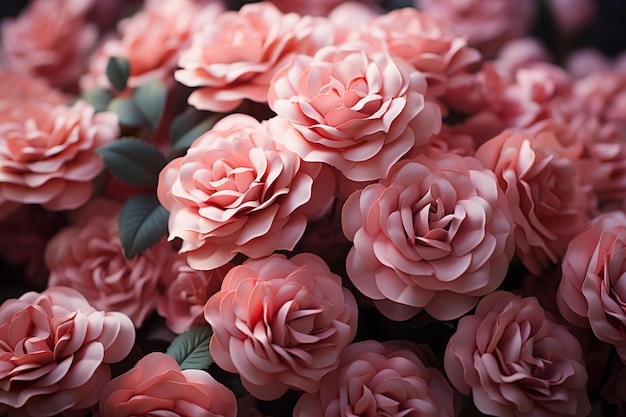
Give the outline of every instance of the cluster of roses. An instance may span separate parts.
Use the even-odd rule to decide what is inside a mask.
[[[414,7],[385,12],[366,2],[342,4],[323,16],[289,13],[266,1],[231,10],[212,0],[147,0],[106,36],[97,36],[110,22],[97,21],[103,6],[94,0],[33,0],[18,18],[2,22],[0,93],[0,254],[10,262],[28,262],[23,278],[42,290],[7,299],[0,307],[0,415],[178,415],[261,416],[255,403],[284,401],[293,416],[456,416],[476,411],[493,416],[587,416],[593,407],[622,414],[626,408],[626,395],[615,381],[626,376],[626,325],[626,72],[621,64],[581,57],[569,71],[550,62],[547,51],[536,41],[524,39],[536,11],[532,0],[494,0],[456,11],[454,2],[422,0]],[[131,135],[152,144],[171,160],[158,169],[158,182],[141,187],[126,186],[108,174],[98,150]],[[127,259],[119,237],[127,232],[119,222],[125,200],[150,191],[169,213],[169,237]],[[160,351],[138,353],[132,349],[151,337],[169,339],[208,323],[213,334],[206,349],[221,372],[237,374],[242,387],[210,375],[204,362],[195,369]],[[362,313],[374,311],[390,323],[436,322],[453,329],[438,352],[412,338],[363,337]],[[132,126],[133,95],[151,79],[164,83],[168,101],[155,127]],[[215,118],[178,157],[168,136],[188,106]],[[486,21],[479,32],[454,22],[472,11]],[[127,66],[123,84],[117,85],[112,60],[122,58]],[[93,92],[107,95],[106,105],[97,108]],[[34,215],[58,226],[38,227]],[[125,359],[131,366],[110,366]]]

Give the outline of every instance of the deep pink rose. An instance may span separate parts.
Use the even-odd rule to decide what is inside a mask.
[[[562,279],[557,294],[557,300],[560,312],[572,324],[585,327],[590,326],[594,333],[599,339],[616,346],[620,356],[626,361],[626,309],[624,305],[626,298],[626,291],[623,287],[626,280],[626,215],[621,210],[598,215],[570,242],[562,262]]]
[[[448,320],[459,317],[475,306],[480,297],[494,291],[503,281],[513,254],[513,226],[507,203],[494,175],[473,158],[444,153],[430,157],[423,155],[396,164],[388,177],[352,194],[343,206],[342,219],[344,235],[355,244],[347,258],[347,274],[358,290],[373,300],[384,315],[394,320],[405,320],[424,309],[437,320]]]
[[[286,63],[286,58],[295,53],[311,54],[323,45],[332,43],[333,35],[332,26],[326,20],[290,13],[284,14],[269,2],[245,4],[239,11],[229,11],[222,13],[216,21],[205,25],[193,37],[191,46],[181,53],[179,64],[180,68],[175,74],[176,80],[189,87],[200,87],[189,96],[189,104],[199,109],[220,112],[226,112],[234,109],[245,99],[263,103],[267,102],[267,90],[271,79],[275,72]]]
[[[285,13],[294,12],[304,15],[321,16],[326,16],[336,7],[341,5],[345,1],[341,0],[270,0],[274,4]],[[372,7],[377,5],[377,3],[382,3],[382,0],[357,0],[356,2],[362,3]]]
[[[91,4],[91,0],[33,0],[17,18],[3,21],[0,27],[0,56],[5,66],[14,72],[42,77],[56,87],[74,87],[83,69],[84,59],[96,41],[97,31],[95,25],[86,23],[85,16]]]
[[[555,22],[561,30],[567,33],[574,33],[580,31],[593,22],[596,16],[598,7],[596,2],[592,0],[551,0],[547,3]]]
[[[235,395],[227,388],[218,382],[206,371],[193,369],[181,370],[175,359],[163,353],[155,352],[145,356],[129,371],[111,380],[102,391],[99,407],[100,417],[163,416],[176,416],[237,417],[237,405]]]
[[[568,242],[578,231],[586,219],[587,202],[575,161],[572,160],[553,134],[548,132],[536,135],[520,133],[504,132],[483,144],[477,151],[475,155],[484,165],[494,171],[511,209],[515,226],[515,234],[516,253],[530,272],[538,275],[551,264],[558,264],[563,256]]]
[[[105,168],[101,157],[95,152],[97,148],[116,139],[119,134],[118,117],[113,113],[107,112],[95,113],[92,107],[83,102],[79,101],[70,107],[63,105],[54,105],[48,102],[31,99],[16,102],[14,107],[0,113],[0,207],[6,204],[39,204],[50,210],[66,210],[80,207],[91,197],[93,190],[92,180]]]
[[[339,368],[324,377],[320,392],[302,395],[294,410],[294,417],[342,417],[365,416],[414,417],[454,417],[457,413],[457,396],[441,372],[429,362],[422,346],[404,340],[382,342],[367,340],[350,345],[342,352]]]
[[[163,286],[166,288],[157,303],[157,312],[166,319],[166,326],[175,333],[179,334],[195,326],[205,324],[203,311],[207,300],[214,294],[219,291],[224,277],[228,271],[233,265],[229,263],[216,269],[205,271],[192,269],[188,264],[185,255],[180,255],[171,258],[162,275]]]
[[[224,279],[221,290],[209,299],[205,306],[204,314],[214,333],[210,343],[211,354],[217,365],[229,372],[238,373],[244,386],[252,396],[265,400],[277,399],[290,388],[313,392],[319,390],[322,377],[338,366],[340,352],[354,339],[357,322],[357,306],[353,295],[341,285],[341,277],[332,273],[322,259],[315,255],[307,253],[300,253],[289,259],[282,255],[276,254],[266,258],[248,261],[231,269]]]
[[[304,232],[308,214],[322,208],[330,199],[334,190],[334,181],[328,169],[321,164],[303,162],[297,155],[272,140],[267,131],[266,122],[260,123],[252,117],[241,114],[232,114],[220,120],[212,129],[196,139],[185,156],[173,160],[161,171],[158,187],[158,199],[170,211],[169,224],[170,240],[178,236],[183,240],[181,253],[187,253],[189,265],[195,269],[211,270],[225,264],[239,252],[253,258],[266,256],[277,250],[293,248]]]
[[[580,417],[587,416],[591,409],[586,390],[587,374],[581,360],[582,354],[579,342],[564,326],[556,324],[547,317],[535,297],[521,298],[505,291],[498,291],[483,298],[478,305],[474,314],[462,318],[446,349],[444,364],[449,381],[463,394],[470,395],[477,408],[484,414],[505,417],[520,417],[524,416],[543,417],[573,416]]]
[[[425,100],[427,84],[423,74],[401,59],[384,52],[371,52],[367,43],[353,42],[322,48],[313,57],[306,55],[297,55],[275,75],[269,88],[268,103],[279,116],[269,126],[274,138],[299,155],[306,161],[324,162],[338,169],[350,180],[359,181],[376,180],[386,176],[391,166],[413,147],[424,144],[441,128],[441,115],[439,107]]]
[[[131,320],[122,313],[96,311],[78,291],[65,287],[52,287],[41,293],[29,292],[16,299],[9,299],[0,306],[0,414],[12,416],[50,416],[65,415],[76,416],[87,415],[89,408],[96,404],[105,385],[111,378],[109,364],[119,362],[130,352],[135,340],[135,333]]]
[[[119,311],[129,316],[137,329],[141,326],[148,315],[155,310],[162,288],[161,280],[170,258],[177,255],[173,248],[163,240],[129,260],[125,256],[120,242],[118,229],[120,205],[115,202],[96,199],[82,209],[74,223],[59,232],[47,243],[45,260],[50,272],[49,285],[63,285],[72,287],[78,290],[97,308],[109,311]]]

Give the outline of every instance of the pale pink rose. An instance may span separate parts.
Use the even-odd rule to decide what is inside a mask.
[[[62,285],[73,287],[78,290],[98,309],[119,311],[129,316],[137,329],[141,326],[148,315],[154,311],[162,291],[161,278],[165,273],[168,260],[177,254],[173,248],[163,240],[129,260],[125,256],[119,238],[119,212],[122,206],[112,201],[97,199],[91,202],[81,210],[74,224],[63,229],[51,239],[46,247],[45,260],[50,271],[49,286]]]
[[[40,416],[44,417],[62,415],[76,416],[87,415],[90,408],[98,402],[102,390],[111,377],[109,364],[118,362],[125,358],[134,345],[135,333],[131,320],[121,313],[98,311],[76,290],[65,287],[52,287],[41,293],[29,292],[16,299],[9,299],[0,306],[0,414],[11,416]]]
[[[333,26],[335,33],[335,39],[333,44],[339,44],[346,41],[349,35],[357,28],[366,26],[372,19],[382,14],[384,9],[370,6],[365,3],[358,1],[344,1],[331,10],[327,16],[328,20]]]
[[[307,221],[307,216],[324,207],[334,192],[334,182],[330,171],[321,164],[304,162],[294,153],[273,141],[267,130],[267,123],[242,114],[232,114],[218,121],[211,130],[199,137],[192,145],[185,156],[173,160],[161,171],[158,186],[158,199],[170,211],[169,224],[170,239],[177,237],[183,240],[180,252],[187,254],[189,265],[195,269],[210,270],[225,264],[238,253],[254,258],[266,256],[277,250],[292,250],[304,232]]]
[[[280,116],[269,125],[274,138],[299,155],[306,161],[326,163],[338,169],[350,180],[361,181],[375,180],[386,176],[391,166],[413,147],[424,144],[441,128],[441,113],[437,105],[425,101],[427,84],[423,75],[409,64],[384,52],[368,52],[368,45],[362,41],[321,48],[314,56],[296,55],[272,80],[268,94],[268,104]]]
[[[598,6],[596,0],[549,0],[548,6],[556,24],[561,31],[568,33],[575,33],[580,31],[593,22],[596,16]]]
[[[170,85],[174,84],[173,74],[177,66],[180,51],[189,46],[193,32],[205,25],[212,25],[224,8],[218,1],[204,6],[193,0],[161,0],[149,2],[135,14],[123,20],[118,24],[117,37],[104,40],[90,61],[89,72],[81,77],[81,89],[86,90],[92,88],[111,88],[106,75],[107,61],[112,57],[124,57],[130,62],[130,73],[127,84],[128,88],[136,88],[149,79],[159,79]]]
[[[626,214],[620,210],[599,215],[588,223],[584,229],[570,242],[562,262],[562,278],[557,294],[557,300],[560,312],[572,324],[584,327],[590,326],[598,339],[616,346],[618,354],[626,361],[626,310],[622,300],[626,299],[626,293],[623,288],[626,275],[626,262],[624,258],[626,243]]]
[[[488,168],[495,172],[499,185],[503,189],[515,223],[515,237],[516,253],[530,272],[538,275],[551,264],[558,264],[564,254],[568,241],[576,235],[586,219],[587,202],[585,194],[581,186],[580,174],[574,161],[568,155],[555,136],[550,131],[536,135],[506,131],[483,144],[476,152],[475,156]]]
[[[455,417],[458,413],[459,398],[440,371],[427,360],[429,355],[424,346],[403,340],[380,342],[372,340],[367,340],[349,345],[342,353],[339,368],[325,376],[319,392],[303,395],[296,404],[293,415],[297,417],[341,417],[364,416],[414,417]]]
[[[55,86],[69,88],[73,87],[82,71],[87,53],[96,42],[97,30],[95,26],[86,22],[85,15],[91,4],[91,0],[33,0],[17,18],[3,21],[0,27],[0,59],[5,67],[15,72],[42,77]]]
[[[324,19],[290,13],[284,14],[269,2],[245,4],[239,11],[229,11],[222,13],[216,21],[205,25],[193,37],[191,46],[182,52],[178,63],[181,68],[175,72],[175,79],[188,87],[199,87],[189,95],[188,103],[199,109],[224,112],[231,111],[245,99],[263,103],[267,102],[267,92],[270,81],[275,72],[286,64],[288,58],[295,53],[312,54],[323,45],[332,43],[333,39],[332,25]]]
[[[430,157],[423,155],[397,163],[388,177],[351,195],[344,205],[342,213],[343,230],[347,238],[355,243],[346,260],[348,276],[359,291],[373,300],[382,313],[393,320],[405,320],[424,309],[437,320],[450,320],[461,316],[474,307],[480,297],[494,291],[503,281],[513,254],[513,225],[507,202],[494,174],[473,158],[444,153]]]
[[[510,73],[520,68],[527,66],[531,66],[536,63],[546,63],[551,61],[551,55],[541,40],[533,37],[525,37],[512,40],[506,43],[499,51],[495,61],[495,65]]]
[[[290,388],[313,392],[319,391],[322,377],[337,368],[341,352],[355,337],[358,312],[356,302],[352,294],[342,286],[340,276],[333,274],[322,259],[315,255],[301,252],[288,260],[284,255],[275,254],[263,259],[249,260],[231,269],[224,279],[221,290],[209,299],[205,306],[204,314],[214,333],[210,343],[210,350],[215,363],[228,372],[238,373],[244,386],[251,395],[264,400],[277,399]]]
[[[471,395],[472,401],[481,412],[490,415],[506,417],[548,417],[571,416],[582,417],[587,416],[591,409],[586,390],[587,374],[581,360],[582,354],[579,342],[564,326],[555,323],[547,317],[535,297],[521,298],[503,290],[485,296],[478,305],[474,314],[462,317],[446,348],[444,362],[446,373],[452,385],[465,395]]]
[[[302,15],[321,16],[326,16],[335,8],[342,5],[343,0],[272,0],[270,1],[285,13],[292,12],[298,13]],[[382,0],[360,0],[359,2],[370,7],[376,6],[383,2]]]
[[[175,359],[161,352],[153,352],[140,359],[131,370],[111,380],[102,391],[99,407],[100,417],[127,417],[143,415],[148,416],[190,416],[237,417],[237,405],[234,393],[218,382],[207,371],[192,369],[181,370]]]
[[[227,264],[214,270],[204,271],[194,270],[189,266],[185,257],[181,255],[172,258],[162,277],[163,285],[166,289],[157,302],[157,312],[165,318],[167,327],[175,333],[179,334],[191,328],[205,323],[203,311],[207,300],[214,294],[219,291],[224,277],[233,264]]]
[[[600,51],[594,48],[583,48],[572,51],[567,57],[565,67],[570,75],[576,79],[590,75],[596,72],[605,71],[610,69],[612,64],[609,59]]]
[[[95,113],[92,107],[83,102],[79,101],[70,107],[63,105],[54,105],[48,102],[31,99],[16,103],[14,107],[0,113],[0,206],[11,203],[26,204],[39,204],[50,210],[66,210],[80,207],[91,197],[93,189],[92,180],[104,169],[104,164],[100,156],[95,152],[99,147],[116,139],[119,134],[118,117],[113,113],[107,112]]]
[[[576,81],[574,88],[574,95],[585,101],[589,114],[597,117],[602,121],[616,123],[625,134],[626,132],[626,71],[617,69],[618,70],[597,71]]]
[[[39,102],[46,102],[52,104],[65,104],[70,102],[70,98],[58,90],[51,87],[45,79],[40,77],[22,74],[0,69],[0,111],[5,112],[16,106],[20,102],[30,100],[35,100]]]
[[[509,40],[522,37],[529,31],[535,15],[536,4],[535,0],[466,0],[462,1],[454,0],[415,0],[416,7],[422,10],[449,21],[459,35],[468,37],[469,43],[483,53],[487,59],[494,57],[500,48]]]

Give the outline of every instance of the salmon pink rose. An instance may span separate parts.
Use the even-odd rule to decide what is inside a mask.
[[[187,254],[189,264],[193,269],[210,270],[225,264],[238,253],[254,258],[266,256],[277,250],[292,250],[304,232],[308,216],[328,204],[334,190],[334,181],[329,169],[318,163],[304,163],[297,155],[272,140],[267,131],[266,122],[260,123],[252,117],[241,114],[232,114],[222,119],[193,143],[185,156],[173,160],[161,171],[158,186],[158,198],[170,212],[169,223],[170,240],[178,237],[182,239],[181,253]]]
[[[340,353],[352,340],[356,334],[357,308],[355,297],[341,285],[341,277],[332,273],[324,261],[314,254],[301,253],[289,259],[282,255],[276,254],[266,258],[247,261],[227,272],[220,291],[209,299],[205,306],[204,314],[214,333],[210,343],[211,354],[217,365],[229,372],[238,373],[245,388],[255,397],[265,400],[277,399],[290,388],[313,392],[319,390],[322,377],[338,366]]]
[[[16,299],[9,299],[0,306],[0,414],[12,416],[35,416],[50,417],[59,415],[86,416],[90,408],[96,404],[105,385],[109,382],[111,375],[109,364],[121,361],[130,351],[135,341],[135,331],[129,318],[122,313],[98,311],[76,290],[65,287],[51,287],[41,293],[29,292]]]
[[[339,368],[324,377],[320,391],[316,393],[306,394],[300,398],[294,410],[294,417],[342,417],[365,416],[415,417],[453,417],[457,415],[458,396],[439,370],[427,360],[428,354],[422,346],[404,340],[382,342],[367,340],[349,345],[342,353]]]
[[[192,369],[181,370],[175,359],[163,353],[153,352],[140,359],[131,370],[111,380],[102,391],[99,407],[100,417],[162,416],[178,416],[237,417],[237,405],[234,393],[218,382],[207,371]]]
[[[509,292],[498,291],[484,297],[478,305],[474,314],[461,318],[457,328],[447,345],[444,358],[445,370],[452,385],[465,395],[470,395],[478,410],[487,415],[513,417],[548,416],[552,417],[571,416],[581,417],[588,416],[591,408],[586,389],[587,374],[584,366],[581,362],[582,354],[580,343],[564,326],[556,324],[549,319],[535,297],[521,298]]]
[[[268,94],[268,105],[278,114],[280,122],[271,127],[274,138],[299,155],[306,161],[326,163],[338,169],[350,180],[359,181],[377,180],[385,176],[393,164],[415,146],[424,145],[441,127],[441,114],[437,105],[425,101],[427,83],[423,75],[404,60],[394,58],[386,52],[370,52],[371,47],[362,41],[321,48],[314,56],[297,55],[273,77]]]
[[[354,244],[347,257],[346,265],[348,276],[359,291],[371,299],[384,315],[394,320],[405,320],[424,309],[437,320],[450,320],[461,316],[473,308],[481,297],[494,291],[503,281],[513,254],[513,226],[507,203],[494,175],[473,158],[444,153],[430,157],[423,155],[402,161],[394,167],[387,178],[353,193],[345,202],[342,212],[343,232]]]
[[[626,293],[623,286],[626,279],[626,215],[621,211],[614,211],[599,215],[587,224],[584,228],[569,244],[562,262],[562,278],[557,294],[558,309],[568,321],[578,326],[586,327],[590,326],[597,338],[607,343],[615,345],[622,360],[626,361],[626,308],[624,304]]]

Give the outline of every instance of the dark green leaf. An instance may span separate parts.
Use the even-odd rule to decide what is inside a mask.
[[[120,213],[119,226],[119,236],[126,256],[129,260],[136,255],[144,251],[159,241],[163,236],[167,234],[169,213],[159,202],[155,194],[141,194],[132,197],[125,203]]]
[[[213,363],[209,349],[209,344],[212,334],[210,326],[203,326],[199,327],[195,327],[179,335],[175,338],[167,349],[166,353],[175,359],[182,369],[207,369]]]
[[[106,74],[109,81],[113,87],[119,91],[125,90],[129,75],[130,75],[130,63],[126,58],[122,57],[110,57],[107,63],[106,70]]]
[[[128,184],[141,187],[157,187],[159,173],[166,164],[166,160],[162,153],[152,145],[138,139],[127,137],[110,143],[96,150],[102,157],[107,167],[115,177]]]
[[[134,101],[136,105],[140,110],[144,117],[148,122],[148,126],[155,128],[158,126],[164,110],[167,98],[167,88],[161,81],[154,79],[146,82],[136,89],[134,95]]]
[[[150,126],[149,122],[146,118],[133,99],[119,97],[114,99],[109,103],[108,110],[115,112],[118,116],[121,124],[127,126],[133,126],[137,127],[142,126]]]
[[[206,111],[201,111],[191,107],[187,107],[185,111],[175,117],[172,121],[170,129],[170,136],[172,143],[175,143],[179,138],[196,125],[205,119],[211,114]]]
[[[107,109],[109,104],[113,98],[111,94],[108,91],[100,89],[91,89],[83,92],[82,97],[83,100],[93,106],[96,112],[103,111]]]
[[[181,156],[198,137],[212,128],[215,124],[223,115],[216,114],[199,123],[185,133],[174,142],[171,149],[171,154],[170,158],[173,156]]]

